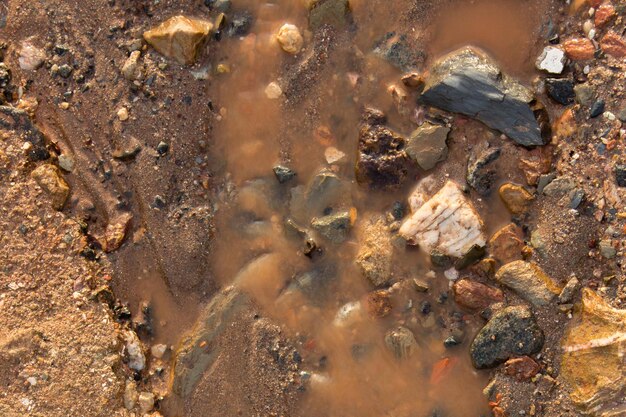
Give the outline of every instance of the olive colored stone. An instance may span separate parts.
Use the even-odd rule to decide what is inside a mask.
[[[501,284],[510,288],[535,306],[547,306],[562,290],[537,264],[518,260],[509,263],[500,268],[496,273],[495,278]]]

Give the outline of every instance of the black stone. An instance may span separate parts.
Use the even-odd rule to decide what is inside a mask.
[[[529,355],[539,352],[544,345],[544,334],[537,324],[534,316],[528,307],[522,306],[506,307],[496,312],[475,338],[470,347],[470,353],[474,366],[479,369],[490,368],[506,361],[511,357]]]
[[[545,143],[539,124],[529,104],[532,99],[529,92],[523,86],[501,72],[497,66],[483,52],[470,48],[464,48],[450,54],[432,66],[423,92],[420,98],[422,103],[451,112],[459,113],[478,120],[493,129],[500,131],[517,143],[524,146],[537,146]]]
[[[460,340],[458,340],[456,336],[452,335],[445,339],[444,343],[444,347],[449,348],[460,345],[463,342]]]
[[[592,104],[590,111],[590,118],[594,118],[599,116],[604,112],[605,106],[605,102],[602,100],[598,100]]]
[[[169,144],[165,142],[161,141],[157,146],[156,150],[160,156],[166,155],[169,150]]]
[[[226,31],[227,35],[230,37],[244,36],[248,34],[252,26],[253,21],[253,17],[250,13],[244,12],[233,17]]]
[[[575,99],[574,85],[572,80],[566,79],[561,79],[549,78],[545,80],[545,82],[547,95],[554,101],[563,105],[567,105],[573,103]]]
[[[420,309],[421,313],[425,315],[429,315],[432,310],[432,306],[430,302],[428,301],[423,301],[421,304]]]
[[[486,252],[485,246],[473,245],[466,254],[465,254],[455,262],[455,269],[459,270],[459,271],[464,269],[477,262],[484,256]]]
[[[409,43],[409,37],[404,34],[396,34],[396,32],[390,32],[385,35],[376,45],[374,49],[374,53],[381,57],[400,70],[407,72],[413,70],[421,65],[425,60],[425,55]]]
[[[294,171],[287,167],[280,165],[273,167],[273,171],[275,175],[279,182],[280,183],[282,184],[291,180],[297,175]]]
[[[481,195],[485,196],[490,193],[497,178],[497,172],[493,164],[500,156],[501,152],[500,148],[493,147],[489,147],[489,143],[485,141],[473,149],[470,154],[468,161],[466,180],[469,186]]]
[[[615,166],[615,171],[616,181],[619,187],[626,187],[626,165],[621,164]]]

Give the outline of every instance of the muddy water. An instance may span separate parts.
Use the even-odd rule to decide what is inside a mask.
[[[398,250],[394,280],[400,282],[391,292],[392,312],[382,319],[366,312],[366,297],[373,289],[353,262],[363,238],[362,226],[378,214],[386,217],[395,201],[404,201],[414,180],[406,188],[392,192],[372,192],[355,184],[353,168],[355,162],[359,115],[363,105],[371,104],[387,112],[392,127],[407,134],[415,126],[396,110],[386,88],[400,74],[380,59],[367,55],[355,68],[343,50],[330,56],[332,69],[324,71],[317,87],[307,93],[319,103],[312,124],[310,120],[311,100],[298,104],[268,99],[263,91],[268,83],[276,80],[296,62],[279,49],[272,36],[285,21],[306,28],[306,10],[296,1],[240,2],[240,7],[258,16],[251,34],[242,39],[222,41],[223,60],[231,64],[231,71],[218,82],[222,119],[215,131],[218,152],[224,156],[236,196],[218,215],[218,243],[211,261],[215,276],[222,286],[235,282],[254,297],[270,317],[282,324],[289,334],[303,340],[302,350],[308,381],[301,415],[368,416],[429,416],[438,411],[455,417],[487,415],[489,411],[481,391],[488,377],[475,371],[469,362],[468,345],[482,321],[464,314],[446,296],[450,283],[416,250]],[[537,31],[541,23],[535,9],[510,1],[457,2],[454,7],[433,13],[434,24],[412,29],[416,38],[424,41],[430,54],[440,54],[468,43],[478,45],[499,57],[514,74],[530,74],[532,67],[528,60],[535,50],[529,34]],[[293,203],[294,197],[324,168],[341,177],[347,188],[331,209],[356,208],[356,227],[348,240],[340,244],[321,242],[323,253],[310,259],[302,254],[302,240],[289,231],[284,220],[293,219],[305,228],[315,211]],[[381,2],[353,1],[353,13],[359,24],[355,38],[358,46],[366,51],[392,24],[395,18]],[[385,344],[385,333],[401,325],[413,331],[418,347],[408,358],[398,359]],[[496,199],[477,203],[492,232],[509,218]],[[318,295],[292,290],[294,279],[310,272],[330,287],[318,289]],[[462,182],[465,153],[453,151],[446,164],[454,165],[448,170],[434,170],[441,180],[448,174]],[[277,184],[271,168],[280,163],[294,169],[299,175],[288,184]],[[461,328],[465,343],[459,348],[444,348],[443,340]],[[272,258],[242,278],[237,272],[249,263],[268,253]],[[324,150],[331,145],[347,155],[332,166],[325,161]],[[432,289],[426,294],[417,293],[408,283],[412,277],[428,281]],[[338,312],[347,305],[359,307],[347,318],[339,320]],[[484,128],[468,122],[476,137],[468,141],[480,141]],[[421,310],[425,302],[432,306],[432,313],[424,314]]]
[[[404,201],[419,178],[431,174],[441,185],[448,177],[463,183],[467,151],[489,134],[481,124],[466,120],[451,133],[449,159],[429,173],[417,172],[402,189],[377,193],[357,184],[354,177],[359,119],[363,106],[370,105],[385,111],[395,131],[408,135],[416,126],[416,120],[398,109],[386,88],[398,80],[401,72],[369,53],[376,41],[392,28],[409,32],[412,40],[422,47],[428,59],[468,43],[483,47],[501,61],[506,69],[528,81],[536,46],[542,25],[539,3],[496,0],[448,2],[440,9],[426,1],[417,9],[423,14],[422,25],[410,27],[399,18],[398,10],[410,10],[416,2],[396,1],[392,11],[387,1],[351,0],[356,32],[333,34],[336,43],[314,85],[303,90],[303,98],[286,90],[287,99],[269,100],[264,93],[266,86],[296,69],[301,57],[288,56],[280,50],[273,36],[285,21],[306,29],[308,13],[300,0],[239,0],[236,9],[249,11],[255,18],[250,35],[209,45],[212,61],[228,64],[230,72],[215,79],[213,96],[220,116],[214,131],[213,153],[224,160],[226,184],[218,202],[216,242],[208,268],[220,287],[235,283],[250,294],[268,315],[296,340],[303,360],[305,390],[299,416],[324,416],[397,417],[442,415],[475,417],[490,414],[482,391],[489,377],[472,369],[467,347],[483,320],[460,310],[449,297],[449,282],[422,252],[409,248],[395,249],[393,288],[388,292],[392,310],[383,317],[368,311],[367,297],[374,290],[354,262],[367,233],[365,226],[376,218],[386,222],[395,203]],[[310,257],[303,255],[303,240],[286,225],[287,218],[307,229],[312,218],[330,211],[351,210],[355,215],[353,229],[345,242],[335,244],[316,237],[321,250]],[[159,338],[173,345],[180,332],[191,326],[205,294],[192,294],[183,305],[168,297],[166,285],[151,285],[161,311],[172,312],[168,323],[160,323]],[[323,206],[302,203],[307,188],[324,169],[342,179],[342,190]],[[385,335],[400,325],[412,331],[417,345],[408,357],[398,358],[385,344]],[[474,203],[487,222],[490,233],[510,219],[496,196],[486,200],[475,199]],[[296,170],[297,178],[280,185],[271,171],[278,163]],[[127,267],[141,280],[149,281],[161,272],[138,265]],[[320,283],[311,291],[293,284],[307,274]],[[325,152],[330,146],[346,154],[333,165],[326,162]],[[451,335],[462,335],[462,346],[445,348],[443,341]],[[413,277],[429,283],[428,293],[417,292],[412,284]],[[305,32],[305,45],[311,46],[313,35]],[[252,262],[256,267],[244,274],[239,272]],[[520,176],[507,179],[522,181]]]

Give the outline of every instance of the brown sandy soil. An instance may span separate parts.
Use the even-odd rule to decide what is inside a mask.
[[[499,308],[532,304],[481,267],[462,268],[458,277],[498,288],[502,305],[472,310],[455,302],[449,267],[437,267],[427,255],[397,239],[399,224],[409,216],[406,199],[419,180],[430,175],[434,191],[450,179],[458,183],[483,221],[487,238],[511,221],[519,225],[524,258],[537,263],[561,288],[575,275],[582,286],[596,290],[612,306],[619,309],[626,297],[622,268],[626,188],[619,187],[615,170],[624,162],[624,61],[620,51],[569,61],[561,77],[587,89],[587,101],[580,91],[564,106],[547,95],[544,74],[535,68],[535,59],[558,33],[560,46],[569,38],[584,38],[590,5],[576,0],[577,11],[556,1],[350,0],[350,11],[341,27],[309,27],[309,9],[300,0],[235,0],[226,14],[226,26],[203,43],[194,65],[183,65],[156,52],[141,35],[175,14],[215,21],[220,17],[213,0],[0,1],[0,38],[7,77],[1,78],[0,159],[0,416],[258,416],[459,417],[536,415],[550,417],[584,415],[570,400],[571,385],[561,378],[562,337],[578,311],[579,289],[566,302],[531,307],[546,338],[542,350],[529,354],[538,365],[532,376],[521,380],[507,374],[505,365],[476,371],[468,354],[473,338]],[[553,129],[548,145],[529,150],[477,121],[419,104],[419,92],[406,88],[404,100],[387,88],[411,70],[426,75],[439,56],[469,44],[486,50],[503,71],[532,89],[548,114]],[[428,171],[410,165],[400,186],[380,191],[359,182],[354,170],[364,107],[382,109],[394,134],[407,138],[425,119],[450,128],[445,159]],[[501,154],[493,165],[492,192],[482,195],[466,185],[467,166],[487,142]],[[541,153],[548,158],[546,171],[573,181],[566,191],[545,196],[527,176],[534,168],[519,162]],[[524,215],[510,215],[497,193],[503,183],[523,184],[534,196]],[[303,35],[303,50],[294,56],[283,52],[274,37],[284,22],[294,23]],[[345,239],[325,235],[314,219],[345,212],[352,230]],[[623,37],[625,7],[615,4],[616,13],[594,27],[596,42],[612,31]],[[324,167],[342,185],[311,200],[316,176]],[[400,325],[415,336],[414,344],[394,352],[388,335]],[[55,183],[56,201],[31,172],[51,166]],[[29,70],[20,60],[28,44],[43,52],[41,65]],[[383,59],[374,49],[400,35],[405,49]],[[373,265],[385,282],[375,284],[359,261],[375,250]],[[342,309],[358,304],[362,310],[355,323],[337,325]],[[278,164],[294,169],[298,176],[280,184],[271,170]],[[125,78],[123,67],[134,51],[140,51],[137,72]],[[247,294],[240,303],[221,305],[216,301],[233,290]],[[273,81],[282,87],[279,99],[269,99],[266,88]],[[602,98],[606,112],[590,119],[591,108]],[[338,161],[328,161],[329,146],[344,154]],[[425,283],[429,290],[415,291],[414,279]],[[624,406],[614,395],[605,408]],[[23,108],[18,124],[12,117],[14,107]],[[141,339],[140,354],[128,337]],[[64,180],[71,193],[63,199]]]

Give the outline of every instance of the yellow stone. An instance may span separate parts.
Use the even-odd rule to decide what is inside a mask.
[[[172,17],[155,28],[144,32],[143,36],[147,43],[164,56],[175,59],[179,64],[193,64],[196,59],[198,51],[209,35],[213,27],[213,23],[180,15]]]
[[[303,45],[303,39],[298,28],[294,25],[290,24],[284,24],[280,29],[276,37],[278,42],[283,50],[288,53],[292,54],[296,54],[302,49]]]
[[[51,164],[43,164],[32,171],[31,176],[50,197],[52,201],[53,208],[61,211],[69,196],[70,192],[69,186],[63,177],[59,169],[55,166]]]
[[[534,199],[534,196],[523,187],[512,183],[506,183],[500,187],[499,194],[507,209],[514,215],[522,215],[526,213],[530,205]]]
[[[570,394],[571,399],[589,415],[598,417],[624,415],[620,413],[613,414],[619,407],[612,409],[613,405],[621,403],[623,399],[623,392],[626,388],[626,376],[624,358],[626,350],[626,310],[614,309],[592,290],[585,288],[582,294],[582,309],[579,317],[574,321],[563,340],[563,355],[561,367],[561,376]]]

